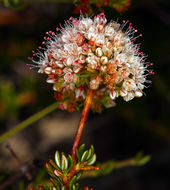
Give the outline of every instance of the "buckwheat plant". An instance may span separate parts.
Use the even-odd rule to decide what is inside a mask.
[[[122,25],[114,21],[108,22],[103,12],[93,18],[85,17],[82,14],[79,19],[70,17],[65,23],[64,27],[56,28],[56,32],[49,31],[42,42],[47,48],[39,46],[37,51],[33,51],[33,55],[30,59],[35,63],[30,67],[39,67],[38,73],[47,74],[47,83],[53,84],[54,96],[58,103],[58,108],[62,110],[74,111],[79,109],[84,106],[73,145],[72,152],[67,158],[64,153],[61,154],[57,151],[55,155],[55,162],[51,161],[45,165],[50,175],[53,186],[49,187],[41,186],[40,189],[50,189],[54,190],[67,189],[80,189],[77,182],[81,175],[81,171],[88,170],[97,170],[100,168],[93,166],[96,159],[93,146],[88,150],[84,151],[84,145],[79,146],[87,117],[90,108],[96,112],[101,112],[105,108],[115,106],[115,99],[121,96],[125,101],[129,101],[136,97],[142,97],[143,91],[146,82],[150,82],[145,78],[149,74],[153,74],[153,71],[150,71],[146,68],[153,63],[146,62],[146,57],[140,50],[140,44],[135,44],[136,39],[141,36],[129,21],[123,21]]]

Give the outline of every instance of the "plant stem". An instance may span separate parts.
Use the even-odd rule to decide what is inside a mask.
[[[93,95],[93,90],[89,89],[88,93],[87,94],[86,98],[82,112],[79,124],[77,130],[74,141],[72,149],[72,154],[73,162],[75,165],[76,157],[76,152],[80,142],[84,129],[88,114],[92,101]]]
[[[46,115],[53,111],[58,107],[58,103],[57,102],[49,106],[37,113],[27,119],[13,128],[2,135],[0,137],[0,142],[4,141],[4,140],[13,135],[16,133],[17,133],[22,130],[28,126],[41,118]]]

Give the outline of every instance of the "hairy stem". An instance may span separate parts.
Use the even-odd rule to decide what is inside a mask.
[[[76,156],[76,152],[80,142],[84,129],[88,114],[92,101],[93,95],[93,90],[89,89],[84,105],[80,120],[77,130],[74,141],[72,149],[72,155],[73,161],[75,164]]]
[[[53,111],[58,107],[58,103],[57,102],[49,106],[37,113],[27,119],[16,126],[2,135],[0,137],[0,142],[4,141],[4,140],[13,135],[17,133],[22,130],[28,126],[41,118],[46,115]]]

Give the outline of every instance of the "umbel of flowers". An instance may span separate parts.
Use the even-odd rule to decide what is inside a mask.
[[[79,19],[70,17],[66,22],[64,27],[56,28],[56,32],[49,31],[41,44],[45,44],[46,48],[38,47],[37,52],[33,51],[33,56],[31,59],[39,69],[38,73],[43,73],[47,75],[47,83],[53,83],[54,96],[58,102],[58,107],[63,110],[73,111],[83,106],[87,93],[88,89],[94,90],[93,99],[91,107],[93,111],[101,112],[103,107],[110,107],[115,105],[114,100],[120,96],[126,101],[132,100],[135,97],[141,97],[145,86],[146,76],[149,72],[146,67],[151,64],[145,62],[145,55],[140,50],[140,45],[133,42],[142,34],[136,35],[137,31],[129,21],[124,21],[121,25],[113,21],[107,22],[104,13],[101,13],[93,18],[85,17],[81,15]]]

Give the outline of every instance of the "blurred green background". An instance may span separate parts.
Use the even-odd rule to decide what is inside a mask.
[[[146,95],[138,99],[136,98],[129,102],[124,102],[121,98],[117,100],[117,106],[106,110],[101,114],[90,113],[82,142],[89,146],[93,143],[98,157],[98,161],[102,162],[113,158],[118,160],[122,160],[134,156],[138,151],[143,150],[146,154],[150,154],[152,158],[148,164],[142,167],[129,167],[116,171],[109,175],[101,178],[91,179],[83,179],[82,183],[99,190],[108,189],[125,190],[141,190],[145,189],[154,190],[170,190],[170,184],[170,95],[170,0],[133,0],[130,7],[124,13],[118,13],[115,9],[108,7],[103,7],[108,20],[130,20],[142,35],[144,36],[136,42],[141,43],[141,48],[148,56],[147,60],[154,63],[153,68],[155,75],[148,77],[153,82],[145,91]],[[15,1],[10,1],[0,1],[0,134],[2,134],[33,114],[54,102],[53,95],[52,86],[46,83],[46,76],[37,73],[37,69],[29,70],[27,57],[31,55],[31,51],[41,44],[44,35],[46,31],[53,30],[71,16],[78,16],[73,14],[75,7],[72,1],[59,1],[55,0]],[[57,110],[0,144],[0,184],[18,172],[19,168],[15,160],[11,155],[5,146],[7,142],[10,143],[14,150],[23,162],[37,163],[38,169],[32,173],[33,177],[31,182],[24,177],[17,178],[14,183],[7,187],[8,190],[21,190],[25,188],[27,184],[44,180],[47,177],[43,169],[43,162],[53,157],[55,150],[63,151],[67,154],[70,153],[74,136],[80,115],[79,112],[70,113]],[[93,15],[100,11],[94,7]]]

